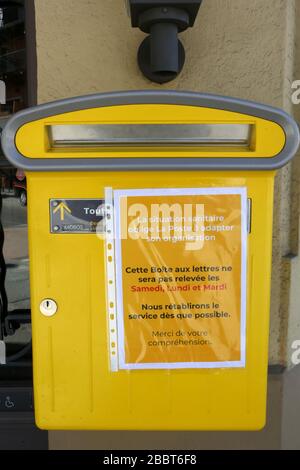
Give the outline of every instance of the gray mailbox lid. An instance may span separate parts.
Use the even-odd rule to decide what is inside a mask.
[[[4,154],[13,165],[28,171],[85,171],[160,170],[249,170],[275,170],[288,163],[296,153],[300,142],[299,128],[294,119],[282,110],[254,102],[221,96],[188,92],[166,91],[129,91],[123,92],[89,95],[54,102],[27,109],[15,114],[7,123],[2,134],[2,146]],[[220,158],[122,158],[80,158],[32,159],[24,157],[17,149],[15,143],[15,137],[19,128],[26,123],[55,115],[97,107],[106,107],[131,104],[170,104],[211,108],[225,110],[258,117],[278,123],[284,130],[286,137],[286,144],[280,153],[272,158]]]

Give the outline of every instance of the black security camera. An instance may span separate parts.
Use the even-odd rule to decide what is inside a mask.
[[[181,42],[178,38],[178,34],[188,28],[193,26],[198,12],[203,0],[186,1],[172,0],[159,1],[139,0],[128,0],[128,7],[132,26],[137,27],[149,35],[144,40],[140,46],[138,53],[138,63],[141,70],[148,79],[154,82],[162,84],[170,81],[176,78],[181,71],[185,61],[185,51]]]

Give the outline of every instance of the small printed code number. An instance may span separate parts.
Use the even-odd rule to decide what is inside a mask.
[[[187,454],[183,455],[168,454],[162,455],[155,454],[151,455],[147,455],[147,464],[152,465],[186,465],[188,464],[193,465],[197,464],[197,459],[196,455],[191,455]]]

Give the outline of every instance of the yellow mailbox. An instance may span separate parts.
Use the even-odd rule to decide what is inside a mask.
[[[26,171],[28,190],[28,217],[33,348],[35,412],[38,426],[45,429],[160,430],[254,430],[264,427],[266,411],[273,192],[275,171],[292,159],[299,145],[299,130],[293,119],[281,110],[237,99],[183,92],[140,91],[86,96],[43,105],[15,114],[5,127],[2,139],[3,150],[12,164]]]

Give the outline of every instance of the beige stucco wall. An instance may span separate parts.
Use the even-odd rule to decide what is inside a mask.
[[[295,0],[204,0],[195,27],[181,35],[186,51],[187,58],[185,67],[178,79],[164,86],[152,84],[141,75],[136,62],[136,53],[144,34],[131,28],[122,0],[35,0],[36,16],[38,72],[38,99],[40,103],[66,97],[115,90],[161,88],[208,92],[255,100],[281,107],[291,112],[291,83],[295,69]],[[298,249],[299,198],[297,187],[298,162],[278,173],[276,184],[272,298],[270,348],[270,363],[275,364],[288,364],[290,355],[289,345],[293,336],[300,338],[299,303],[295,299],[298,294],[295,280],[299,278],[300,266],[297,255]]]

